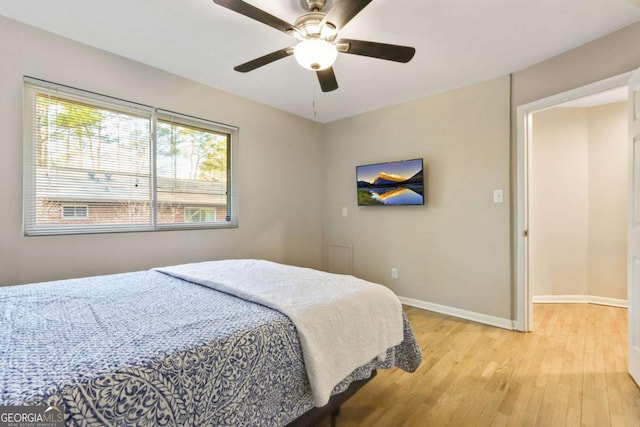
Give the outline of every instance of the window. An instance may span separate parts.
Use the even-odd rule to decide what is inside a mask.
[[[185,222],[193,223],[202,222],[216,222],[216,208],[185,208],[184,217]]]
[[[149,231],[167,229],[227,227],[237,226],[237,199],[233,184],[232,165],[237,147],[238,129],[212,122],[25,77],[25,149],[24,222],[26,235],[63,234],[132,231]]]
[[[62,219],[84,219],[88,218],[88,206],[84,205],[85,206],[79,205],[62,205]]]

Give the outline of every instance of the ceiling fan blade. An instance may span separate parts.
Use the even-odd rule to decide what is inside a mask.
[[[245,63],[234,67],[234,70],[245,73],[251,71],[275,61],[289,56],[293,54],[293,48],[286,48],[268,54]]]
[[[409,62],[414,57],[416,50],[412,47],[400,46],[375,42],[347,39],[342,39],[337,42],[339,48],[343,45],[349,45],[339,50],[345,53],[371,57],[381,59],[398,62],[405,63]]]
[[[236,12],[250,18],[272,27],[288,34],[299,31],[296,27],[252,5],[241,0],[213,0],[216,4]]]
[[[341,30],[345,25],[369,4],[373,0],[338,0],[326,15],[321,24],[323,26],[328,23],[332,24],[337,31]]]
[[[316,71],[322,91],[323,92],[330,92],[338,89],[338,84],[332,67],[320,71]]]

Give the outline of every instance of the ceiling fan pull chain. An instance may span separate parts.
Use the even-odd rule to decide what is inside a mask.
[[[313,94],[312,101],[313,115],[315,121],[317,119],[316,100],[316,93],[317,93],[316,89],[315,76],[314,77],[313,74],[311,79],[313,90],[312,88]]]

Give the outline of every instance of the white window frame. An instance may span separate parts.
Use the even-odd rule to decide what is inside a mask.
[[[24,110],[23,133],[24,142],[23,171],[24,188],[23,193],[24,236],[29,236],[152,231],[193,229],[238,228],[238,186],[237,182],[239,142],[239,131],[237,127],[132,102],[26,76],[24,76]],[[134,225],[84,224],[39,227],[30,217],[35,218],[36,201],[35,196],[35,175],[33,117],[35,93],[33,87],[37,91],[54,91],[58,97],[74,100],[81,99],[98,107],[109,107],[135,111],[149,115],[151,122],[150,152],[152,153],[151,166],[152,181],[151,186],[151,224]],[[196,126],[229,135],[229,143],[227,154],[227,222],[158,223],[157,213],[158,205],[157,194],[156,149],[156,124],[159,119],[165,120],[169,117],[179,124]],[[63,222],[90,218],[87,205],[87,218],[82,218],[60,217]],[[86,205],[80,201],[80,203],[60,203],[65,206],[78,205]],[[215,208],[213,205],[199,208]]]

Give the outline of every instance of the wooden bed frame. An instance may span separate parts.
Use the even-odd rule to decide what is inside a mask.
[[[331,415],[331,427],[336,427],[336,419],[340,412],[341,405],[345,402],[361,388],[374,378],[377,374],[377,370],[373,370],[370,377],[366,379],[353,381],[345,391],[331,396],[329,402],[324,407],[315,407],[285,426],[286,427],[307,427],[314,426],[328,416]]]

